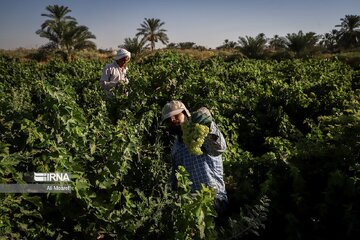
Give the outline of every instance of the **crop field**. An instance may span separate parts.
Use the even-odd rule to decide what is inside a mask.
[[[26,173],[66,172],[71,174],[71,193],[0,193],[0,239],[120,239],[271,239],[353,239],[360,234],[360,72],[337,60],[318,59],[288,60],[283,61],[242,59],[230,60],[215,56],[203,61],[169,51],[160,52],[136,62],[130,62],[128,72],[129,84],[118,90],[112,100],[107,99],[98,82],[106,60],[80,59],[69,62],[55,60],[40,64],[32,61],[22,62],[12,57],[0,57],[0,184],[24,184]],[[195,196],[190,193],[187,172],[180,168],[178,174],[178,191],[171,191],[168,183],[171,170],[170,150],[173,139],[161,123],[161,109],[169,100],[182,100],[191,111],[204,106],[210,109],[216,122],[225,136],[228,147],[224,155],[224,177],[230,203],[229,224],[222,229],[216,229],[214,222],[213,191],[205,187]]]

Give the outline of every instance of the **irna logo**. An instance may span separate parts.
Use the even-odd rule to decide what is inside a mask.
[[[70,174],[68,173],[36,173],[35,171],[34,176],[34,181],[37,182],[70,182]]]

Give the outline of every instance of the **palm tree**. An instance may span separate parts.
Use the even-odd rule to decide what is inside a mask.
[[[277,51],[282,50],[286,48],[286,41],[283,37],[279,37],[279,35],[274,35],[274,37],[270,39],[269,44],[269,48],[275,51]]]
[[[86,26],[79,26],[75,18],[66,15],[72,11],[68,7],[55,5],[53,6],[47,6],[46,9],[51,13],[47,14],[41,14],[41,15],[49,18],[41,25],[41,29],[37,30],[36,33],[41,37],[47,38],[50,42],[44,47],[50,50],[55,50],[63,55],[67,59],[71,55],[77,50],[86,49],[96,49],[96,45],[92,41],[88,40],[97,38],[90,32]]]
[[[264,53],[265,45],[267,41],[265,37],[265,34],[261,33],[260,32],[255,38],[247,36],[245,38],[243,37],[239,37],[239,39],[240,51],[245,55],[251,58],[257,58],[262,57],[263,53]]]
[[[132,58],[136,59],[139,54],[145,50],[148,46],[147,46],[145,41],[141,40],[139,42],[139,38],[137,37],[133,37],[135,38],[125,38],[124,43],[124,44],[118,46],[118,47],[127,49],[127,50],[131,52]]]
[[[334,29],[327,33],[326,33],[322,36],[320,41],[319,44],[323,47],[332,52],[336,50],[338,46],[339,38],[339,31],[335,29]]]
[[[66,24],[72,24],[76,23],[76,18],[69,16],[65,16],[72,11],[69,8],[64,6],[54,5],[52,6],[50,5],[45,8],[49,13],[45,13],[40,15],[50,18],[41,25],[41,29],[35,32],[42,37],[48,38],[53,44],[52,44],[55,48],[60,49],[63,44],[62,42],[64,33],[64,29]]]
[[[50,5],[46,7],[46,10],[50,12],[49,14],[41,14],[41,16],[44,16],[49,18],[51,18],[47,20],[41,25],[41,29],[43,30],[47,28],[56,28],[60,22],[72,21],[76,22],[76,20],[75,18],[70,16],[66,16],[67,14],[71,12],[71,11],[68,7],[56,5],[50,6],[52,5]]]
[[[167,44],[169,41],[167,34],[166,35],[166,30],[161,28],[165,23],[160,20],[161,19],[149,18],[151,19],[145,18],[145,21],[141,24],[141,28],[137,28],[138,34],[137,32],[136,36],[143,36],[142,40],[147,41],[149,41],[151,46],[151,50],[153,51],[155,47],[155,43],[159,41],[160,41],[164,44]]]
[[[335,27],[342,27],[339,31],[339,44],[346,49],[360,46],[360,16],[358,15],[346,15],[345,18],[341,18],[340,20],[342,21],[340,25],[336,25]]]
[[[178,45],[179,48],[182,49],[190,49],[195,48],[195,45],[197,45],[193,42],[179,42]]]
[[[237,47],[237,43],[233,41],[229,41],[228,39],[225,39],[222,45],[216,48],[219,49],[235,49]]]
[[[313,32],[309,32],[305,34],[300,30],[298,33],[287,34],[286,39],[286,43],[287,49],[293,52],[299,57],[308,52],[312,50],[315,46],[319,38],[320,37]]]
[[[167,46],[168,49],[173,49],[178,48],[178,47],[176,43],[171,43],[167,44]]]
[[[89,49],[96,49],[96,45],[92,41],[88,40],[97,38],[89,31],[88,27],[80,25],[81,26],[71,25],[73,24],[69,24],[68,28],[64,33],[64,47],[67,52],[70,53],[76,50]]]

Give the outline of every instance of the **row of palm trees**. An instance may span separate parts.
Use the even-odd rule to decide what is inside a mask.
[[[298,57],[309,54],[320,49],[332,52],[356,48],[360,47],[360,15],[346,15],[345,18],[341,18],[341,24],[334,26],[340,28],[339,30],[335,29],[330,32],[323,35],[318,35],[313,32],[304,33],[300,31],[297,33],[288,34],[284,38],[277,35],[270,39],[266,38],[265,34],[261,33],[254,37],[247,36],[243,37],[239,37],[238,42],[230,41],[227,39],[216,49],[234,49],[251,58],[258,58],[263,56],[265,52],[277,52],[275,53],[289,52]],[[75,51],[83,49],[96,49],[96,44],[90,40],[96,38],[86,26],[78,25],[76,19],[68,15],[71,11],[68,7],[56,5],[46,7],[48,13],[40,15],[48,17],[36,33],[45,38],[49,39],[50,42],[41,48],[61,53],[68,59]],[[170,43],[166,31],[163,27],[165,23],[159,19],[153,18],[146,18],[137,30],[137,34],[132,38],[125,38],[124,43],[118,46],[128,49],[135,57],[146,49],[154,50],[156,43],[160,42],[170,48],[191,48],[204,49],[204,47],[196,46],[194,42],[177,43]]]
[[[222,45],[216,49],[238,49],[245,55],[249,57],[256,58],[262,57],[265,52],[288,53],[292,53],[297,57],[311,54],[318,51],[337,52],[345,50],[360,48],[360,15],[346,15],[345,18],[341,18],[341,24],[334,26],[340,28],[339,30],[334,29],[329,33],[322,35],[318,35],[313,32],[304,33],[300,31],[297,33],[287,34],[284,38],[276,35],[273,38],[267,39],[263,33],[261,33],[255,37],[239,37],[238,42],[230,41],[227,38]]]
[[[41,50],[58,53],[63,55],[64,59],[69,59],[76,51],[84,49],[96,49],[96,44],[90,40],[97,38],[89,30],[86,26],[79,25],[74,17],[68,16],[71,11],[67,6],[51,5],[45,7],[48,13],[40,14],[48,18],[41,26],[41,29],[37,30],[36,34],[49,40],[49,43],[41,47]],[[122,46],[126,48],[135,55],[141,52],[145,49],[149,47],[146,43],[150,41],[150,48],[153,52],[155,45],[159,40],[163,44],[167,44],[169,40],[165,30],[161,27],[166,23],[154,18],[145,18],[145,20],[137,30],[139,31],[134,38],[126,38],[124,43]],[[138,36],[142,36],[141,40]]]
[[[216,49],[239,49],[241,53],[251,58],[261,58],[267,53],[276,53],[281,54],[288,53],[287,57],[292,54],[297,57],[301,57],[312,53],[320,49],[317,45],[317,43],[320,37],[313,32],[303,33],[301,30],[297,33],[287,34],[287,37],[281,37],[277,35],[270,39],[267,39],[263,33],[258,34],[256,37],[252,37],[248,36],[244,37],[239,37],[239,41],[237,42],[230,41],[226,39],[223,44]]]
[[[251,58],[262,58],[265,53],[273,53],[287,57],[291,56],[300,57],[307,56],[320,51],[335,52],[357,48],[360,48],[360,15],[346,15],[345,18],[341,18],[341,24],[334,26],[340,28],[339,30],[335,29],[330,32],[323,35],[319,35],[314,32],[303,33],[303,30],[296,33],[287,34],[284,38],[277,35],[270,39],[266,38],[265,34],[261,33],[254,37],[249,36],[239,37],[238,42],[230,41],[227,38],[222,45],[216,49],[237,49],[243,54]],[[165,24],[158,19],[149,19],[145,18],[145,21],[141,24],[142,28],[139,28],[135,38],[126,38],[124,44],[119,46],[130,49],[137,54],[147,48],[146,41],[151,41],[151,50],[154,50],[154,42],[160,41],[164,44],[168,43],[168,39],[165,29],[160,28]],[[188,48],[201,49],[205,49],[205,47],[199,46],[192,42],[176,43],[167,44],[167,48],[177,48],[184,49]],[[144,37],[139,41],[137,37],[142,35]]]

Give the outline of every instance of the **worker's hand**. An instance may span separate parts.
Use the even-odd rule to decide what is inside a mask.
[[[191,121],[194,123],[196,123],[208,126],[209,128],[212,121],[212,117],[210,111],[205,107],[201,107],[201,108],[191,114]]]

